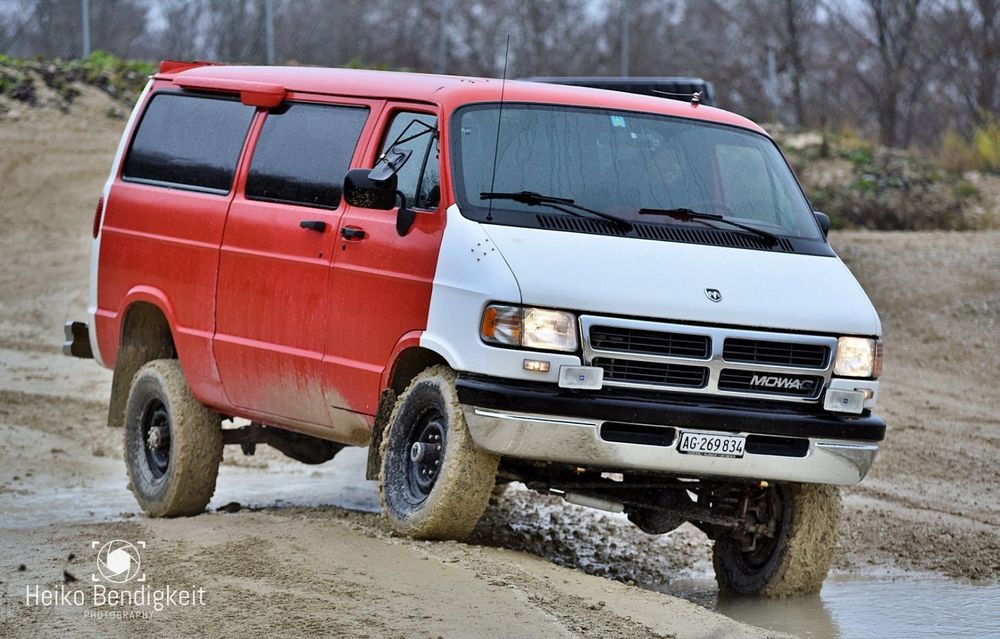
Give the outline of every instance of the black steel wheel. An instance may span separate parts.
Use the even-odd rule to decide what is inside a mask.
[[[447,440],[446,419],[436,407],[431,407],[419,416],[412,431],[413,435],[409,450],[408,465],[411,492],[416,499],[423,500],[429,495],[440,472]]]
[[[421,539],[462,539],[472,531],[485,509],[494,486],[499,457],[475,447],[455,391],[455,373],[446,367],[436,365],[418,374],[397,400],[381,442],[381,465],[378,480],[379,495],[386,517],[396,532]]]
[[[124,419],[125,441],[125,458],[130,488],[143,511],[150,516],[165,517],[192,515],[202,512],[213,495],[223,447],[220,416],[197,401],[191,394],[178,360],[155,360],[144,365],[134,377],[126,404]]]
[[[754,523],[770,528],[769,534],[727,533],[717,539],[713,548],[713,562],[720,591],[731,594],[777,596],[814,593],[819,591],[828,573],[839,533],[841,506],[839,491],[835,486],[804,484],[781,484],[763,489],[750,500],[747,515]]]
[[[142,410],[140,421],[142,439],[145,443],[145,453],[146,461],[150,474],[158,479],[165,475],[169,467],[171,430],[169,415],[162,401],[156,397],[150,397],[146,405]]]

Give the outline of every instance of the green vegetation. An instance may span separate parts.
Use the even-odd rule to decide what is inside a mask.
[[[144,61],[123,60],[104,52],[96,51],[87,58],[78,60],[16,59],[0,55],[0,94],[13,100],[33,106],[38,105],[43,85],[55,93],[56,106],[65,109],[79,96],[79,84],[94,86],[124,103],[131,103],[148,78],[156,69],[154,64]]]
[[[944,167],[956,174],[971,171],[1000,174],[1000,120],[993,116],[988,116],[982,124],[974,129],[970,137],[964,137],[952,130],[948,130],[943,140],[941,152],[941,162]]]
[[[1000,148],[999,130],[985,128],[976,133],[975,143],[962,146],[964,157],[975,157],[975,165],[970,160],[960,172],[948,160],[948,147],[957,143],[946,140],[940,152],[890,149],[876,145],[849,130],[802,142],[803,135],[776,133],[815,208],[829,214],[834,228],[865,228],[883,230],[965,230],[996,226],[996,203],[985,203],[980,188],[964,175],[971,170],[988,171],[990,154]]]

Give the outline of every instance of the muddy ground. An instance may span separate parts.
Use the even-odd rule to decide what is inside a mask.
[[[479,636],[538,637],[770,636],[682,600],[642,589],[710,573],[709,543],[689,525],[659,539],[646,536],[620,518],[588,511],[515,488],[495,500],[468,544],[415,542],[391,536],[378,516],[372,483],[362,481],[364,451],[353,450],[318,468],[299,465],[266,450],[251,458],[228,449],[211,514],[171,521],[141,518],[126,486],[119,431],[104,427],[110,375],[92,362],[61,357],[61,322],[85,317],[91,215],[124,122],[110,116],[107,97],[86,89],[69,113],[13,108],[0,118],[0,418],[0,579],[6,600],[0,614],[0,636],[124,635],[150,630],[158,634],[265,634],[394,637]],[[854,233],[837,233],[831,240],[873,297],[885,324],[887,358],[880,412],[890,424],[888,440],[868,480],[845,491],[845,517],[835,559],[835,572],[897,575],[922,570],[976,580],[1000,580],[1000,496],[996,483],[1000,400],[993,379],[1000,364],[1000,233]],[[24,607],[24,587],[56,588],[72,577],[67,589],[86,588],[95,564],[91,542],[115,539],[144,540],[143,567],[151,587],[204,587],[206,606],[165,609],[144,620],[86,619],[78,606]]]

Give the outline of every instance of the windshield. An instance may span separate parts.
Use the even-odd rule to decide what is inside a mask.
[[[503,105],[498,148],[496,144],[499,104],[467,106],[456,113],[452,131],[452,149],[457,199],[463,213],[476,220],[522,225],[538,214],[566,215],[557,209],[511,200],[492,199],[492,217],[486,220],[490,202],[480,197],[483,192],[532,192],[554,197],[572,198],[577,204],[638,223],[702,225],[706,222],[639,213],[643,209],[672,210],[683,209],[719,215],[784,236],[808,239],[822,239],[807,201],[775,145],[764,136],[734,127],[644,113],[521,103]],[[491,172],[496,148],[496,178]]]

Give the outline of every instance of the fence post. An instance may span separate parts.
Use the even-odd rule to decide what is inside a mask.
[[[273,65],[275,62],[274,26],[273,23],[274,18],[273,11],[273,0],[265,0],[265,27],[266,61],[268,65]]]
[[[629,7],[628,0],[621,0],[621,43],[620,76],[629,76],[629,58],[630,54],[629,47]]]
[[[82,40],[82,57],[85,58],[89,57],[91,51],[90,34],[89,0],[81,0],[81,18]]]

